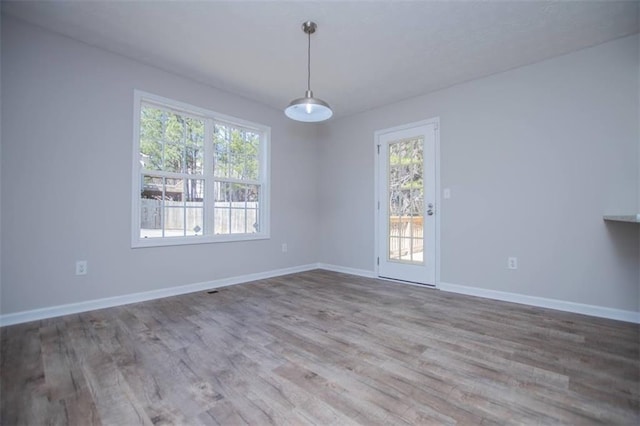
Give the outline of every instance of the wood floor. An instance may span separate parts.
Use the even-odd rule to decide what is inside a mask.
[[[441,292],[429,289],[323,271],[313,271],[220,289],[211,295],[205,292],[1,328],[1,425],[70,424],[74,425],[199,424],[319,424],[573,424],[640,424],[640,384],[639,329],[637,325]]]

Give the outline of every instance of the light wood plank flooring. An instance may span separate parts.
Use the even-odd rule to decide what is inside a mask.
[[[640,424],[640,391],[639,326],[631,324],[441,292],[428,289],[324,271],[313,271],[219,289],[215,294],[204,292],[1,328],[1,425],[43,424],[106,425],[165,424],[256,424],[365,424]]]

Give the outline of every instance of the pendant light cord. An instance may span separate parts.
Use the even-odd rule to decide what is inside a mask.
[[[309,31],[308,36],[308,89],[310,92],[310,76],[311,72],[310,59],[311,39],[311,34]]]

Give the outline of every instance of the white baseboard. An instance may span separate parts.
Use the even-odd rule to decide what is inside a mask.
[[[319,269],[329,270],[330,271],[342,273],[354,275],[370,278],[377,278],[377,277],[374,271],[371,271],[341,266],[331,264],[319,263],[315,266]]]
[[[640,324],[640,312],[622,310],[599,306],[546,298],[480,288],[441,282],[435,287],[439,290],[510,302],[533,306],[546,308],[604,318],[611,319]],[[375,272],[371,271],[351,268],[332,264],[318,263],[316,268],[337,272],[371,278],[385,279],[377,276]],[[404,285],[415,285],[420,287],[427,288],[425,285],[399,282]]]
[[[321,269],[370,278],[377,278],[375,272],[371,271],[323,263],[317,263],[250,274],[204,282],[112,297],[50,307],[8,314],[0,315],[0,326],[5,326],[49,318],[135,303],[222,287],[317,269]],[[547,308],[605,318],[640,324],[640,312],[622,310],[598,306],[492,290],[441,282],[436,286],[439,290]]]
[[[319,268],[317,264],[309,264],[300,266],[250,274],[204,282],[149,291],[93,300],[38,309],[8,314],[0,315],[0,326],[5,326],[89,311],[135,303],[206,290],[263,279],[312,270]]]
[[[475,296],[492,299],[546,308],[604,318],[611,319],[640,324],[640,312],[622,310],[599,306],[533,296],[466,286],[448,283],[440,282],[437,288],[443,291]]]

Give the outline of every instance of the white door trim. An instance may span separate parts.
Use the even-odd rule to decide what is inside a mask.
[[[385,134],[427,125],[435,125],[435,188],[436,186],[435,231],[435,287],[439,289],[441,260],[440,251],[440,227],[442,210],[441,195],[440,170],[440,117],[432,118],[375,131],[373,140],[374,174],[374,204],[373,208],[374,218],[374,247],[373,269],[378,277],[379,275],[379,265],[378,261],[379,257],[383,255],[380,251],[379,218],[379,210],[381,201],[379,196],[380,190],[379,174],[380,170],[378,151],[379,140],[381,136]]]

